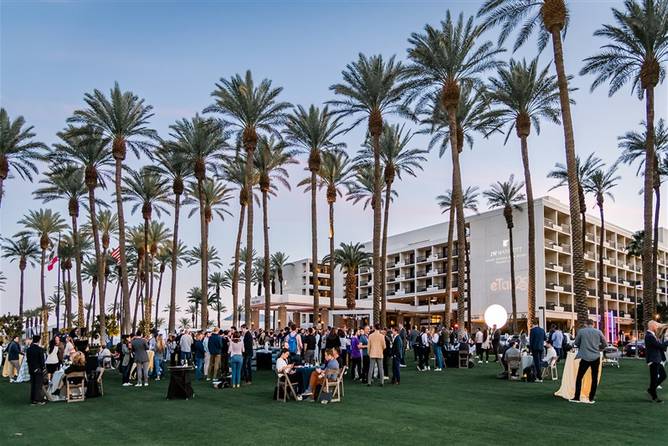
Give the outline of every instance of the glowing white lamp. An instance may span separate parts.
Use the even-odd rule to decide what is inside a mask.
[[[508,314],[504,307],[497,304],[493,304],[486,309],[484,315],[484,319],[489,328],[495,325],[499,329],[503,327],[506,323],[508,319]]]

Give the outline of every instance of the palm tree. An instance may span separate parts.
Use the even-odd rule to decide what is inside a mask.
[[[426,24],[423,34],[413,33],[409,39],[411,46],[408,50],[408,55],[413,63],[407,71],[412,80],[413,96],[419,96],[424,103],[434,98],[434,87],[438,88],[437,98],[441,108],[447,112],[450,144],[450,148],[460,148],[458,140],[460,131],[457,121],[458,108],[461,100],[462,87],[476,90],[482,85],[476,76],[501,64],[494,59],[503,50],[499,48],[495,49],[490,41],[479,42],[485,29],[482,25],[474,25],[472,16],[465,23],[463,14],[459,15],[455,24],[449,10],[439,29]],[[457,222],[458,244],[459,253],[466,251],[466,234],[462,196],[461,172],[459,160],[459,150],[451,150],[453,169],[453,198]],[[458,274],[458,323],[464,328],[464,304],[465,274]]]
[[[9,178],[10,169],[14,169],[22,179],[33,181],[33,175],[38,173],[37,167],[33,162],[41,157],[40,150],[48,148],[45,144],[32,140],[36,135],[33,131],[33,126],[25,127],[25,120],[22,115],[12,121],[4,108],[0,108],[0,207],[2,202],[4,181]]]
[[[158,321],[158,314],[160,299],[161,291],[161,287],[164,273],[166,269],[168,263],[172,260],[173,256],[172,255],[171,244],[163,244],[160,248],[155,258],[157,262],[159,276],[158,285],[155,303],[155,320]]]
[[[6,277],[4,274],[4,272],[0,271],[0,291],[4,292],[5,291],[6,281]]]
[[[368,130],[373,150],[373,201],[379,204],[381,200],[382,186],[380,152],[380,140],[384,125],[384,115],[403,111],[401,102],[409,84],[405,82],[406,70],[402,63],[395,61],[394,55],[386,62],[381,55],[366,56],[360,53],[357,60],[347,65],[342,73],[343,83],[332,85],[329,89],[343,98],[330,101],[342,115],[354,117],[355,120],[351,128],[357,126],[366,119],[368,123]],[[381,206],[372,206],[373,212],[373,295],[373,317],[375,321],[381,321],[382,290],[385,284],[380,281],[382,271],[380,254],[381,232]]]
[[[405,173],[415,177],[418,170],[422,170],[421,164],[427,160],[425,155],[428,151],[420,149],[409,149],[408,146],[413,136],[410,131],[404,131],[404,127],[397,124],[384,127],[380,140],[380,151],[383,168],[383,180],[385,193],[381,251],[381,257],[384,261],[381,264],[382,296],[381,307],[381,325],[386,326],[386,288],[385,284],[387,247],[387,237],[389,222],[389,213],[392,188],[395,178],[402,179],[400,174]],[[367,144],[356,158],[357,163],[370,163],[373,158],[373,148]]]
[[[169,255],[171,263],[170,267],[172,270],[172,276],[175,276],[176,272],[183,264],[183,258],[186,256],[187,248],[183,242],[179,240],[179,241],[175,249],[173,244],[166,244],[164,251],[166,255]],[[176,305],[175,300],[173,302],[170,295],[170,303],[166,306],[169,311],[169,315],[170,321],[173,315],[175,319],[178,311],[178,305]],[[173,260],[176,257],[176,262],[174,265]],[[171,285],[174,285],[173,281]]]
[[[201,245],[197,245],[192,247],[191,249],[185,252],[185,260],[188,266],[192,266],[196,264],[201,263],[203,257],[202,252]],[[210,265],[219,268],[222,266],[218,252],[216,248],[209,246],[206,256]]]
[[[276,272],[276,277],[279,283],[279,288],[281,296],[283,293],[283,279],[284,281],[283,271],[287,263],[289,256],[282,252],[276,252],[271,255],[271,269]]]
[[[352,201],[354,205],[362,202],[365,210],[370,206],[373,208],[374,204],[373,197],[373,166],[366,164],[360,164],[355,167],[355,175],[354,180],[348,186],[347,196],[346,201]],[[398,196],[396,190],[391,191],[392,200]],[[382,206],[384,198],[381,198],[380,206]],[[385,192],[384,187],[382,192]]]
[[[654,96],[656,87],[663,81],[666,74],[662,64],[668,62],[668,2],[661,0],[625,0],[624,10],[612,9],[615,25],[605,25],[593,34],[606,39],[610,42],[603,45],[599,54],[585,59],[586,63],[580,74],[596,74],[591,87],[592,91],[603,83],[610,82],[609,95],[613,95],[627,83],[631,83],[632,91],[636,92],[639,99],[645,99],[646,111],[646,136],[644,191],[644,234],[645,238],[643,261],[643,319],[644,323],[653,318],[656,295],[656,282],[657,266],[653,253],[653,196],[656,164],[654,119],[655,113]]]
[[[229,277],[223,273],[218,271],[209,275],[209,287],[215,289],[215,295],[216,303],[215,308],[217,312],[217,322],[219,329],[221,326],[221,312],[225,311],[225,307],[222,303],[220,291],[222,289],[229,288],[231,283]]]
[[[72,236],[63,236],[57,247],[57,255],[59,259],[62,281],[61,289],[64,293],[64,297],[65,311],[64,315],[69,318],[71,314],[71,309],[72,285],[70,272],[72,267],[72,259],[77,256],[77,248],[73,241],[73,233]],[[63,322],[64,327],[68,328],[72,328],[72,321],[69,319]]]
[[[11,262],[17,261],[20,273],[19,292],[19,304],[18,315],[22,316],[24,312],[24,276],[27,265],[34,267],[40,255],[40,249],[38,245],[27,236],[23,236],[17,240],[5,239],[2,248],[2,257],[7,259]]]
[[[448,229],[448,235],[446,251],[446,296],[444,320],[445,322],[445,327],[451,327],[452,274],[453,268],[452,252],[455,218],[455,210],[453,203],[452,190],[446,190],[445,194],[436,197],[437,202],[443,213],[449,212]],[[463,203],[464,209],[478,213],[477,203],[478,195],[478,187],[467,186],[463,193]],[[464,268],[458,268],[458,271],[464,272]],[[468,255],[468,248],[465,254]],[[461,261],[457,263],[461,266]]]
[[[364,251],[364,246],[360,243],[351,244],[341,243],[339,248],[334,251],[334,262],[342,268],[346,275],[345,280],[345,293],[346,305],[348,310],[354,310],[356,306],[357,290],[357,273],[360,267],[368,267],[371,255]],[[329,254],[324,261],[331,261]]]
[[[264,251],[263,282],[265,290],[265,307],[264,330],[270,330],[271,301],[270,272],[269,221],[268,214],[268,197],[272,190],[276,190],[279,184],[290,190],[289,175],[285,166],[298,163],[295,158],[297,151],[288,149],[288,145],[286,141],[265,137],[260,137],[258,149],[255,153],[254,163],[259,175],[259,186],[262,196]]]
[[[556,77],[548,74],[549,65],[541,71],[538,67],[538,57],[528,63],[524,58],[521,62],[511,59],[507,67],[499,67],[495,78],[490,79],[490,85],[488,96],[497,107],[494,112],[499,127],[505,127],[506,138],[504,144],[507,143],[513,128],[520,142],[527,201],[528,235],[528,296],[527,332],[531,327],[535,316],[536,298],[535,294],[536,280],[535,229],[534,200],[529,159],[528,139],[532,123],[538,135],[540,132],[540,120],[545,119],[556,124],[560,124],[559,93]]]
[[[223,114],[228,120],[231,125],[238,129],[238,138],[246,152],[245,175],[245,191],[252,192],[254,154],[258,141],[258,131],[272,133],[276,127],[284,121],[286,111],[291,105],[286,102],[278,102],[278,98],[283,88],[272,88],[271,80],[263,79],[257,86],[254,81],[250,70],[247,70],[244,78],[237,74],[228,79],[221,78],[212,94],[216,103],[206,108],[205,112],[215,112]],[[249,249],[253,249],[253,206],[249,205],[246,210],[248,214],[247,223],[247,238],[246,245]],[[244,300],[246,324],[250,326],[250,307],[251,293],[250,282],[246,282]],[[248,278],[252,274],[251,265],[247,263],[245,273]]]
[[[91,93],[86,93],[83,100],[89,108],[76,110],[68,122],[86,125],[81,131],[86,132],[92,131],[103,136],[111,142],[111,151],[115,164],[115,194],[119,224],[119,238],[120,263],[123,273],[121,277],[122,285],[122,299],[124,311],[124,324],[123,331],[128,334],[130,327],[129,301],[130,297],[128,282],[125,234],[125,219],[123,207],[122,182],[123,165],[128,147],[138,158],[141,151],[150,155],[151,140],[157,138],[157,133],[148,127],[149,119],[153,116],[152,106],[145,104],[144,99],[139,97],[130,91],[123,92],[116,81],[107,98],[102,91],[96,89]],[[103,340],[106,335],[106,326],[104,312],[100,316],[100,333]],[[104,308],[104,294],[100,295],[100,308]],[[104,271],[104,264],[99,266]]]
[[[63,303],[63,297],[60,293],[60,290],[56,290],[56,292],[49,297],[47,304],[48,307],[53,310],[56,322],[56,329],[60,331],[60,308]]]
[[[505,219],[509,234],[509,249],[510,263],[511,285],[511,291],[513,326],[513,333],[518,333],[517,316],[516,285],[515,280],[515,267],[513,237],[513,210],[522,210],[518,203],[525,200],[525,196],[521,191],[524,186],[521,182],[515,182],[514,175],[510,175],[508,182],[498,182],[491,185],[490,189],[483,192],[483,196],[487,199],[489,208],[495,208],[499,207],[503,208],[503,215]]]
[[[319,171],[318,188],[326,188],[326,196],[329,209],[329,243],[330,275],[330,310],[334,310],[335,288],[335,261],[334,257],[335,241],[334,216],[334,207],[337,197],[343,197],[342,188],[349,188],[352,184],[355,174],[355,165],[345,152],[338,150],[336,151],[326,151],[322,153],[322,163]],[[299,183],[302,185],[309,179],[306,179]],[[282,280],[282,270],[279,280]]]
[[[124,178],[125,186],[121,189],[127,200],[134,203],[131,211],[133,215],[140,207],[144,224],[144,256],[145,292],[144,298],[145,305],[143,318],[144,322],[143,327],[146,335],[150,328],[152,303],[150,287],[149,256],[149,228],[154,210],[159,217],[162,212],[169,213],[162,203],[169,202],[169,193],[168,180],[162,177],[155,171],[145,167],[138,171],[128,169],[128,175]],[[101,315],[105,307],[101,307]]]
[[[298,184],[305,187],[305,192],[311,191],[311,250],[313,274],[313,296],[314,300],[313,313],[314,324],[320,321],[319,284],[319,267],[317,245],[317,203],[316,186],[322,163],[322,154],[331,151],[339,150],[345,146],[341,143],[333,141],[343,133],[341,120],[332,114],[326,106],[321,109],[312,104],[307,111],[301,104],[293,112],[288,118],[285,132],[287,140],[296,146],[302,148],[308,155],[308,164],[307,168],[310,172],[310,181],[304,180]]]
[[[209,294],[207,293],[202,293],[201,288],[197,287],[192,287],[188,292],[186,297],[188,302],[191,303],[194,308],[194,312],[192,312],[194,318],[193,320],[193,324],[196,328],[197,324],[197,318],[200,306],[203,305],[204,297],[203,299],[204,294]]]
[[[180,318],[179,321],[179,328],[183,330],[191,328],[191,323],[190,319],[186,318]]]
[[[43,309],[46,309],[46,299],[44,270],[47,250],[53,248],[53,244],[51,237],[63,231],[67,228],[65,221],[61,218],[60,214],[49,209],[41,209],[37,211],[30,210],[18,223],[23,225],[25,229],[17,234],[18,237],[27,236],[32,236],[39,239],[39,244],[41,252],[40,267],[40,295]],[[44,325],[43,333],[48,333],[48,312],[41,317]],[[47,344],[48,339],[42,341]]]
[[[614,201],[614,197],[610,190],[618,185],[618,181],[622,178],[617,173],[618,164],[616,163],[605,170],[601,167],[592,172],[589,176],[584,179],[584,191],[595,196],[600,215],[601,223],[601,233],[599,241],[598,280],[599,314],[600,319],[599,324],[599,328],[603,333],[607,333],[606,328],[606,306],[604,296],[604,266],[603,262],[604,256],[605,227],[604,210],[604,200],[606,196]]]
[[[173,237],[172,246],[179,246],[180,242],[179,237],[179,222],[181,201],[181,197],[185,191],[185,182],[193,175],[192,165],[187,162],[187,157],[181,152],[187,150],[178,145],[178,141],[169,141],[162,145],[156,153],[156,158],[157,164],[155,168],[163,177],[171,180],[172,184],[174,214]],[[176,250],[171,250],[172,257],[171,262],[170,310],[168,321],[168,333],[174,333],[176,328],[176,295],[177,273],[179,261]]]

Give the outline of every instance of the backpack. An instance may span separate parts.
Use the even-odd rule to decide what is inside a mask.
[[[288,349],[290,353],[297,353],[298,345],[297,339],[297,335],[295,334],[296,335],[289,334],[288,339]]]
[[[437,344],[440,348],[441,347],[445,346],[445,333],[441,333],[439,336],[439,338]]]

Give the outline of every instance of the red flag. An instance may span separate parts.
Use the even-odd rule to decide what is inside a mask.
[[[52,271],[55,265],[59,260],[58,256],[53,256],[55,257],[51,258],[47,267],[48,271]]]
[[[120,261],[120,247],[118,247],[111,251],[110,256],[116,260],[117,262]]]

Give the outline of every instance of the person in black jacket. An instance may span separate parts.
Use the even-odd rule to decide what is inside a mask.
[[[666,372],[663,363],[666,359],[665,353],[668,346],[668,342],[658,338],[659,333],[665,333],[665,327],[655,321],[649,321],[647,330],[645,334],[646,361],[649,365],[650,375],[650,385],[647,391],[652,401],[659,403],[664,402],[657,396],[657,388],[666,378]]]
[[[15,336],[9,344],[7,348],[7,360],[10,364],[9,371],[9,379],[10,383],[14,382],[14,377],[18,374],[19,370],[19,362],[21,349],[19,343],[19,337]]]
[[[403,341],[397,327],[392,327],[391,344],[392,368],[392,384],[399,385],[400,383],[400,367],[404,352]]]
[[[241,373],[242,378],[246,384],[252,384],[252,363],[251,365],[253,354],[253,336],[251,332],[244,323],[241,327],[243,335],[244,350],[243,357],[243,361]]]
[[[26,352],[26,357],[30,379],[31,387],[30,398],[32,405],[42,405],[46,404],[43,390],[45,361],[44,350],[39,344],[41,339],[41,335],[34,335],[31,343]]]

